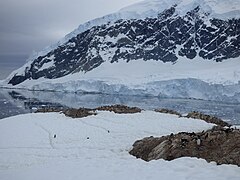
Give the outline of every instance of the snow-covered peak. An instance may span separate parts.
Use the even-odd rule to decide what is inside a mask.
[[[136,15],[140,16],[144,16],[148,17],[149,16],[153,16],[169,8],[174,5],[176,5],[176,10],[177,14],[181,15],[185,15],[186,12],[190,11],[198,6],[200,6],[202,10],[210,14],[211,17],[214,17],[223,19],[236,18],[240,18],[240,5],[239,0],[146,0],[141,2],[127,7],[120,10],[119,12],[123,13],[125,12],[138,14]]]
[[[121,9],[120,12],[136,12],[134,13],[141,15],[139,14],[143,14],[158,13],[164,11],[164,10],[169,8],[173,5],[178,3],[182,0],[150,0],[147,0],[140,2],[129,6]]]

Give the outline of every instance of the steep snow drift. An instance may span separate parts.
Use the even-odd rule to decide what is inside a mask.
[[[101,112],[97,115],[79,119],[73,119],[66,117],[62,114],[53,113],[47,114],[31,114],[21,115],[4,119],[0,121],[0,179],[8,180],[21,179],[27,180],[38,179],[96,179],[160,179],[189,179],[225,179],[238,180],[240,176],[239,166],[225,165],[218,166],[214,163],[207,163],[205,160],[193,158],[182,158],[169,162],[162,160],[147,163],[131,156],[127,153],[132,147],[133,142],[144,137],[151,136],[160,136],[183,131],[193,132],[197,132],[211,128],[212,125],[200,120],[180,118],[174,115],[162,114],[149,111],[144,112],[135,114],[116,114],[108,112]],[[53,137],[56,133],[56,138]]]

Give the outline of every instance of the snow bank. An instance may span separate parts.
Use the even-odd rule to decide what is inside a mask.
[[[134,114],[116,114],[108,112],[101,112],[96,116],[92,116],[80,119],[73,119],[66,117],[62,114],[53,113],[45,114],[31,114],[21,115],[4,119],[0,121],[0,179],[8,180],[15,179],[22,179],[26,180],[35,179],[97,179],[160,179],[185,179],[189,178],[194,179],[240,179],[240,172],[238,166],[226,165],[217,166],[215,163],[208,163],[204,160],[193,158],[182,158],[169,162],[162,160],[147,163],[131,156],[128,153],[133,143],[138,139],[148,136],[159,136],[182,131],[194,132],[210,129],[212,125],[200,120],[180,118],[174,115],[164,114],[148,111],[142,113]],[[57,138],[52,137],[56,134]]]

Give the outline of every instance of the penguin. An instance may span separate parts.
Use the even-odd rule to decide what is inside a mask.
[[[197,145],[200,146],[201,144],[201,139],[199,137],[197,140]]]

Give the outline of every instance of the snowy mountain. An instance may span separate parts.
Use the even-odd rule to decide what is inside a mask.
[[[21,68],[12,73],[5,82],[9,87],[25,88],[36,90],[52,90],[76,92],[87,92],[116,94],[149,95],[171,97],[188,97],[215,100],[229,100],[240,101],[240,20],[240,5],[238,0],[157,0],[148,0],[122,9],[118,12],[94,20],[81,25],[74,31],[57,43],[36,54]]]

